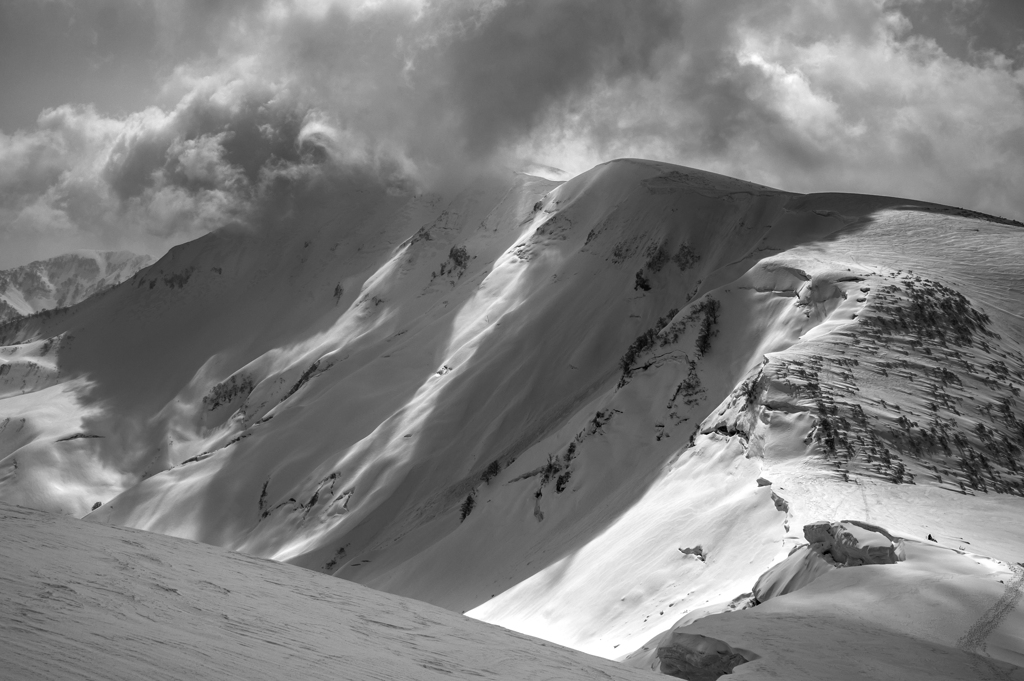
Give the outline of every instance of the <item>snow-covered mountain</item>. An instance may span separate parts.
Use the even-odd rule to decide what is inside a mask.
[[[893,198],[839,194],[798,195],[669,164],[622,159],[562,183],[519,174],[482,178],[454,198],[342,187],[316,215],[289,216],[261,231],[225,230],[181,246],[124,284],[68,310],[0,326],[0,500],[196,540],[290,563],[422,600],[591,653],[657,667],[656,648],[696,627],[777,611],[819,590],[818,605],[848,588],[879,598],[916,575],[967,575],[963,595],[983,609],[1021,591],[997,592],[1024,550],[1019,522],[1024,506],[1024,353],[1024,228],[1015,223],[958,209]],[[899,565],[845,567],[753,609],[757,580],[807,543],[805,525],[844,518],[879,525],[910,548]],[[918,602],[910,618],[877,630],[923,642],[952,657],[985,654],[996,664],[1024,664],[1024,645],[1004,616],[961,645],[954,632],[976,624],[975,610],[942,611],[949,631],[929,630],[927,608]],[[752,629],[715,624],[707,636],[760,657],[756,662],[802,677]],[[852,620],[840,618],[807,625],[838,633]],[[820,573],[813,560],[796,569],[801,584]],[[835,678],[871,672],[854,658]]]
[[[19,267],[0,271],[0,323],[46,310],[74,305],[99,292],[128,278],[152,262],[151,257],[127,252],[79,251],[44,260],[36,261]]]

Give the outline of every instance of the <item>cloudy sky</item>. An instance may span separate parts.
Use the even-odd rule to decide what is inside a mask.
[[[1024,219],[1024,2],[1015,0],[427,0],[0,0],[0,268],[78,248],[123,248],[159,255],[170,246],[226,224],[250,224],[282,198],[281,187],[323,186],[358,179],[403,192],[452,187],[487,168],[546,164],[574,174],[613,157],[640,156],[702,168],[796,191],[852,191],[915,197]]]

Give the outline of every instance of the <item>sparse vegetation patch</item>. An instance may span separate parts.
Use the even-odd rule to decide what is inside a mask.
[[[481,475],[481,479],[485,484],[489,484],[489,482],[499,474],[501,470],[501,464],[496,460],[490,463]]]
[[[202,402],[207,411],[212,411],[225,404],[230,403],[240,396],[246,397],[255,389],[252,377],[245,373],[234,375],[213,387],[208,395],[204,396]]]
[[[672,261],[678,266],[681,271],[685,271],[697,264],[700,260],[700,255],[691,249],[688,245],[684,243],[679,248],[672,258]]]
[[[460,508],[460,522],[464,521],[472,512],[476,502],[471,492],[463,502]]]
[[[187,284],[195,270],[195,266],[189,266],[180,272],[168,274],[163,277],[164,284],[171,288],[183,288]]]
[[[441,276],[449,275],[459,280],[464,274],[471,258],[467,249],[463,246],[453,246],[450,250],[448,259],[440,265],[439,271],[432,274],[431,279]]]
[[[842,347],[828,358],[817,354],[803,360],[774,360],[764,371],[764,380],[782,383],[782,390],[809,402],[817,421],[810,437],[844,480],[851,480],[851,473],[871,476],[897,484],[918,484],[922,479],[966,494],[991,492],[1024,495],[1024,466],[1021,455],[1024,444],[1024,428],[1017,400],[1024,377],[1024,356],[1015,350],[993,348],[991,341],[999,337],[991,330],[989,318],[958,291],[917,276],[899,275],[896,282],[880,287],[852,330],[840,330],[830,336]],[[859,395],[858,377],[867,374],[871,383],[905,381],[915,384],[915,393],[924,399],[923,409],[917,399],[896,405],[883,399],[868,401]]]
[[[712,298],[708,298],[697,306],[696,311],[703,315],[700,322],[701,326],[696,341],[696,349],[699,357],[703,357],[710,351],[712,338],[717,335],[717,331],[714,327],[717,322],[720,305],[718,301]]]
[[[655,325],[640,335],[629,347],[626,352],[620,359],[620,366],[623,372],[620,387],[625,384],[632,372],[637,358],[648,349],[655,346],[659,333],[668,326],[671,321],[678,313],[678,309],[671,309],[669,313],[659,319]]]
[[[316,360],[307,370],[305,370],[296,383],[282,399],[281,402],[287,399],[296,392],[309,381],[312,376],[320,366],[320,360]]]
[[[648,253],[648,258],[646,262],[647,269],[655,273],[659,272],[671,259],[671,255],[664,244],[661,244],[653,248]]]

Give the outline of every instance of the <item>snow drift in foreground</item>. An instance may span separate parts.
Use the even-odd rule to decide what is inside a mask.
[[[0,504],[0,641],[0,676],[11,679],[154,680],[209,679],[329,679],[333,680],[452,679],[650,679],[653,675],[488,625],[445,610],[297,568],[188,541],[132,530],[107,527]]]
[[[149,256],[125,252],[78,251],[6,270],[0,271],[0,323],[47,310],[72,306],[99,292],[125,280],[153,261]]]
[[[1024,555],[1024,397],[1024,230],[1018,224],[958,209],[893,198],[836,194],[797,195],[670,164],[622,159],[562,183],[516,174],[482,178],[456,196],[408,195],[365,187],[339,187],[328,205],[305,206],[260,232],[224,230],[180,247],[110,292],[53,316],[0,326],[0,496],[4,501],[179,536],[291,563],[431,603],[601,656],[621,658],[702,615],[753,616],[837,578],[831,575],[749,610],[758,579],[805,542],[804,525],[855,518],[910,542],[928,541],[1012,563]],[[895,565],[845,567],[834,574],[909,569],[914,557]],[[762,646],[708,633],[709,637],[768,659]]]

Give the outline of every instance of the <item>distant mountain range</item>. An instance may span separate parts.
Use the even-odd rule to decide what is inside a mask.
[[[26,316],[42,311],[74,305],[102,290],[125,280],[144,267],[152,263],[152,257],[124,251],[77,251],[72,253],[34,262],[14,268],[0,271],[0,323],[19,317]]]

